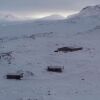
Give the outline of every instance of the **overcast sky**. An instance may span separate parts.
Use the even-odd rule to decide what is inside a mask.
[[[100,4],[100,0],[0,0],[0,12],[6,12],[15,13],[21,15],[28,15],[26,16],[30,15],[35,16],[39,17],[37,16],[42,16],[52,14],[58,14],[67,15],[78,11],[84,7],[90,5]]]

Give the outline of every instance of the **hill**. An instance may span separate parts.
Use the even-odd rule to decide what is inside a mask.
[[[93,99],[99,100],[100,96],[100,78],[99,80],[100,72],[100,60],[99,62],[100,56],[100,49],[99,45],[100,41],[100,22],[99,11],[98,9],[99,5],[95,5],[97,6],[92,6],[86,7],[80,11],[77,15],[74,15],[67,19],[56,21],[36,21],[22,22],[14,23],[14,22],[7,24],[4,25],[0,24],[0,81],[0,100],[7,100],[5,99],[12,100],[66,100],[64,99],[73,100],[95,100]],[[5,78],[5,74],[6,75],[10,73],[24,73],[23,79],[21,80],[9,80]],[[78,48],[82,47],[83,49],[78,51],[72,52],[54,52],[60,48],[65,48],[63,47]],[[62,73],[50,72],[47,71],[48,66],[56,66],[60,67],[59,66],[64,68]]]

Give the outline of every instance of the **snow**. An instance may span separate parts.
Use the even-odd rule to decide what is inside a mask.
[[[93,19],[93,17],[97,18],[95,17],[100,18],[100,5],[96,5],[94,6],[88,6],[82,9],[79,13],[69,16],[68,18],[75,18],[73,19],[77,18],[81,18],[84,17],[82,18],[86,17],[86,18],[90,17],[88,18],[92,17]]]
[[[7,23],[8,22],[9,23],[10,22],[23,21],[30,19],[31,20],[33,18],[23,17],[14,13],[8,12],[4,12],[0,11],[0,23],[5,23],[3,22]]]
[[[66,18],[60,15],[57,15],[53,14],[55,15],[50,15],[42,18],[39,20],[62,20]]]
[[[99,79],[100,73],[100,60],[99,62],[100,56],[100,49],[99,45],[100,41],[100,22],[100,18],[88,16],[86,17],[80,17],[79,19],[75,17],[74,18],[70,18],[66,20],[54,21],[40,21],[16,23],[11,22],[4,25],[1,22],[0,27],[0,53],[5,53],[11,51],[12,51],[12,55],[11,64],[7,63],[7,59],[0,59],[0,100],[55,100],[95,100],[93,99],[99,100],[100,96],[100,77]],[[24,72],[26,74],[24,78],[21,80],[9,80],[5,79],[5,75],[9,73],[15,73],[20,70]],[[79,51],[66,53],[60,52],[59,53],[53,52],[58,49],[57,48],[61,47],[65,47],[66,46],[79,47],[83,47],[83,50]],[[46,70],[47,66],[51,66],[49,65],[56,66],[64,66],[64,71],[61,73],[47,72]],[[26,72],[31,72],[35,74],[33,75],[28,76]]]

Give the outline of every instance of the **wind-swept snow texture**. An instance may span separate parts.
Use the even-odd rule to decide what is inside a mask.
[[[4,56],[0,56],[0,100],[99,100],[100,98],[100,42],[100,24],[99,5],[91,7],[91,6],[84,9],[76,16],[76,15],[65,20],[61,21],[48,21],[24,22],[8,23],[0,24],[0,54],[4,53],[11,52],[10,57],[8,56],[2,57]],[[62,52],[53,52],[58,49],[56,48],[67,47],[81,47],[84,49],[79,51],[73,52],[64,53]],[[24,76],[22,80],[9,80],[4,77],[9,73],[15,73],[17,72],[23,72]],[[64,69],[62,73],[49,72],[46,70],[48,66],[64,66]],[[10,59],[10,63],[8,63],[9,58]],[[84,14],[88,15],[90,16],[84,16],[86,15]]]

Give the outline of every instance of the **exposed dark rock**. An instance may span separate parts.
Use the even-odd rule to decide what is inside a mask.
[[[85,80],[83,77],[81,80]]]
[[[11,65],[11,60],[13,59],[12,55],[12,51],[4,53],[0,53],[0,59],[3,59],[7,61],[9,65],[10,63]]]
[[[61,47],[63,48],[59,48],[53,52],[60,52],[60,51],[65,53],[70,52],[78,51],[84,49],[81,47],[77,48],[73,47]]]
[[[36,39],[36,38],[45,37],[51,37],[53,34],[53,32],[47,32],[43,33],[39,33],[33,34],[27,37],[29,38]]]

